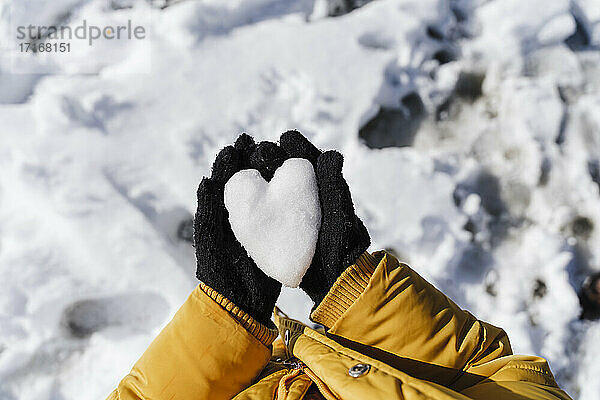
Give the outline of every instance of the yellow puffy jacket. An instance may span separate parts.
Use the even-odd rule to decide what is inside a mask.
[[[448,400],[453,399],[571,399],[557,385],[546,361],[540,357],[513,355],[508,338],[503,330],[479,320],[459,307],[410,268],[385,252],[365,253],[340,276],[323,301],[311,314],[312,319],[328,328],[319,332],[286,317],[276,309],[275,321],[279,331],[267,329],[222,296],[202,283],[195,289],[177,313],[108,398],[124,400],[277,399],[420,399]],[[273,343],[279,332],[284,339]]]

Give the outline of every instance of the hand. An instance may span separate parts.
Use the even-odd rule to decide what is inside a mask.
[[[290,158],[304,158],[310,161],[315,169],[316,174],[322,213],[321,225],[316,250],[311,265],[303,278],[300,286],[318,306],[332,286],[345,269],[356,262],[357,258],[370,246],[370,237],[364,225],[355,213],[349,188],[342,174],[343,156],[336,151],[321,152],[301,134],[295,130],[283,133],[280,139],[280,145]]]
[[[226,146],[217,156],[213,165],[211,177],[202,179],[197,192],[198,207],[194,222],[194,239],[197,262],[197,278],[204,283],[224,296],[261,323],[270,327],[274,326],[270,318],[281,289],[281,284],[263,273],[249,256],[246,251],[236,239],[230,225],[228,213],[224,204],[223,192],[225,183],[237,172],[244,169],[257,169],[268,182],[272,178],[275,171],[288,157],[287,153],[274,143],[268,142],[255,143],[250,136],[243,134],[236,140],[234,146]]]

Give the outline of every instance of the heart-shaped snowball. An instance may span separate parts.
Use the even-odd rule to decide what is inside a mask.
[[[285,161],[277,170],[269,183],[254,169],[242,170],[233,175],[226,184],[224,190],[224,202],[229,214],[229,221],[235,236],[258,266],[265,274],[289,287],[297,287],[310,265],[315,252],[321,221],[321,212],[318,195],[316,176],[312,165],[307,159],[292,158]]]

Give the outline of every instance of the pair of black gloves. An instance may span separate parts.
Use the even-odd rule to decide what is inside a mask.
[[[224,296],[261,323],[270,327],[274,326],[270,318],[281,289],[281,284],[263,273],[235,237],[229,222],[228,212],[224,203],[224,185],[238,171],[246,169],[257,169],[265,180],[270,181],[276,171],[288,158],[304,158],[312,163],[316,174],[322,218],[316,250],[311,265],[304,276],[300,286],[316,304],[320,303],[343,271],[354,263],[370,244],[370,237],[361,220],[356,216],[348,186],[342,174],[343,156],[335,151],[322,152],[297,131],[288,131],[281,135],[279,143],[263,142],[256,144],[250,136],[243,134],[237,139],[234,145],[225,147],[217,156],[212,168],[212,177],[202,179],[197,192],[198,207],[194,222],[194,239],[197,262],[197,278]]]

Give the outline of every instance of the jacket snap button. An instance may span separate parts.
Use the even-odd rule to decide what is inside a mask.
[[[351,377],[357,378],[369,372],[370,368],[371,368],[370,365],[366,364],[359,363],[351,367],[348,372]]]

